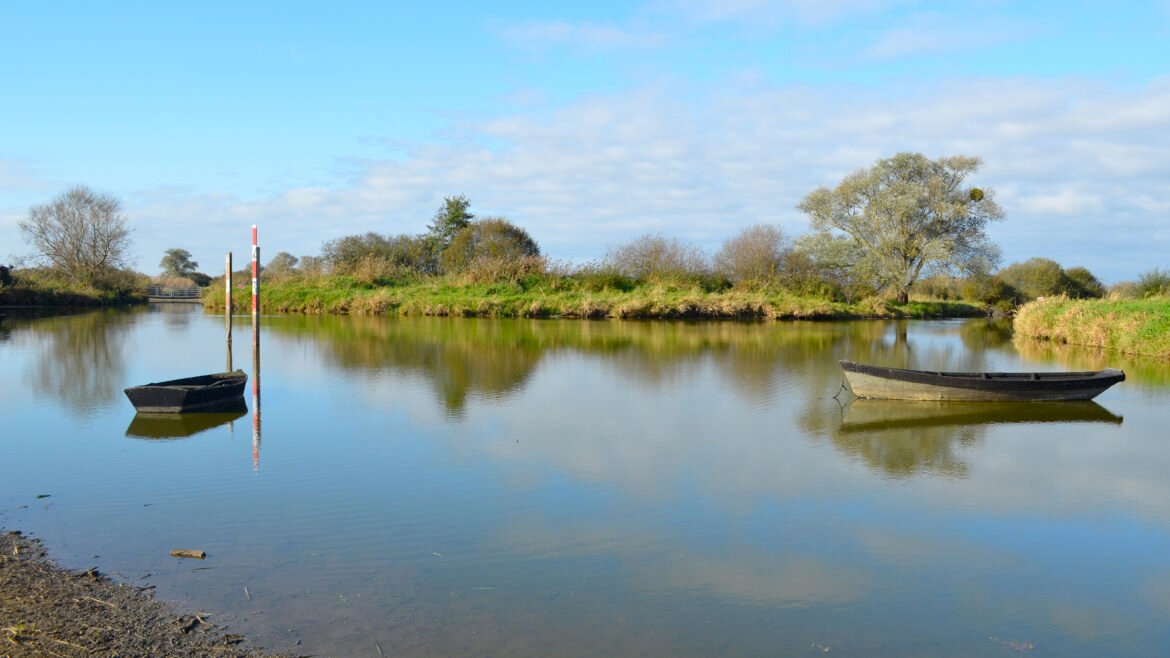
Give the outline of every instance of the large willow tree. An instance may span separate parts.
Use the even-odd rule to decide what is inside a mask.
[[[965,180],[979,169],[981,161],[976,157],[956,156],[931,160],[918,153],[901,153],[848,175],[835,189],[817,188],[806,197],[797,207],[810,216],[813,228],[820,231],[845,233],[860,245],[869,270],[877,273],[879,287],[893,291],[899,302],[906,303],[912,285],[922,276],[945,271],[979,272],[989,270],[999,259],[999,249],[987,239],[985,228],[988,222],[1003,219],[1003,210],[994,202],[992,190],[968,186]]]

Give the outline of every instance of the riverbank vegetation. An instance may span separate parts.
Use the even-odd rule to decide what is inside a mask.
[[[505,317],[838,319],[864,317],[959,317],[990,313],[1009,316],[1019,306],[1039,297],[1098,298],[1144,298],[1170,287],[1170,274],[1156,269],[1138,282],[1106,287],[1085,267],[1065,267],[1044,257],[1013,263],[997,271],[999,248],[988,240],[985,226],[1004,217],[993,190],[968,184],[981,164],[978,158],[960,156],[931,160],[917,153],[901,153],[848,175],[834,188],[813,189],[797,206],[810,218],[811,233],[792,237],[771,223],[750,226],[724,241],[714,254],[678,238],[650,233],[610,248],[604,256],[587,264],[558,262],[545,255],[529,232],[503,217],[476,218],[465,195],[445,197],[423,233],[390,235],[371,231],[325,241],[319,255],[294,256],[281,250],[260,270],[263,312]],[[79,186],[32,210],[20,229],[37,252],[35,267],[2,271],[0,304],[109,304],[143,300],[151,279],[123,267],[130,236],[118,201]],[[178,247],[167,250],[159,264],[164,276],[182,277],[204,287],[204,307],[215,312],[224,309],[223,283],[199,272],[190,252]],[[232,274],[236,311],[248,310],[251,266]]]
[[[718,280],[715,285],[692,279],[633,279],[593,266],[578,268],[550,267],[540,259],[515,263],[506,276],[500,263],[491,277],[479,270],[459,275],[422,275],[407,272],[324,274],[293,273],[264,279],[260,303],[263,312],[292,312],[312,314],[401,315],[503,317],[777,319],[825,319],[867,317],[955,317],[983,315],[981,306],[960,301],[914,300],[901,304],[874,296],[848,301],[825,295],[799,294],[780,286],[758,285],[737,286]],[[233,304],[236,312],[247,312],[250,302],[248,277],[236,274]],[[222,312],[225,302],[223,294],[209,294],[204,297],[205,309]]]
[[[151,277],[126,269],[113,269],[102,272],[100,276],[80,280],[63,275],[59,270],[49,267],[14,268],[0,265],[0,306],[108,306],[146,302],[146,289]]]
[[[1142,299],[1122,299],[1118,298],[1085,300],[1071,299],[1067,297],[1043,298],[1028,303],[1020,308],[1014,322],[1014,330],[1018,335],[1065,344],[1096,347],[1126,353],[1152,356],[1170,359],[1170,296],[1163,295]]]

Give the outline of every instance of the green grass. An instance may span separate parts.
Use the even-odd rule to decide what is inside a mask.
[[[115,272],[110,285],[102,287],[70,281],[47,268],[30,268],[12,271],[10,284],[0,286],[0,306],[116,306],[146,301],[145,285],[139,286],[135,275],[124,272]],[[139,287],[143,288],[141,292],[133,291]]]
[[[804,297],[774,289],[708,291],[696,285],[644,284],[614,288],[594,286],[568,277],[527,278],[521,281],[491,282],[464,282],[451,277],[413,278],[384,282],[361,282],[349,276],[325,276],[321,277],[292,277],[262,283],[261,310],[265,312],[320,314],[454,316],[509,318],[595,318],[782,319],[912,318],[975,316],[984,314],[980,306],[961,302],[915,301],[900,306],[877,298],[848,303],[813,297]],[[233,297],[233,307],[241,313],[250,309],[250,292],[245,288]],[[223,311],[223,294],[209,293],[203,302],[208,310]]]
[[[1140,300],[1073,300],[1062,297],[1039,300],[1026,304],[1018,310],[1014,323],[1016,333],[1024,336],[1073,345],[1091,346],[1125,353],[1170,358],[1170,298],[1163,297]]]

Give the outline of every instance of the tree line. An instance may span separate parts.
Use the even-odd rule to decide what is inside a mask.
[[[588,286],[628,289],[645,284],[691,285],[710,291],[749,288],[783,289],[798,294],[851,301],[882,294],[905,303],[912,293],[936,298],[974,300],[1006,308],[1040,296],[1102,297],[1110,291],[1085,267],[1064,268],[1051,259],[1035,258],[999,269],[1000,249],[987,238],[987,225],[1005,217],[992,189],[970,184],[981,164],[979,158],[958,156],[930,159],[918,153],[900,153],[846,176],[837,186],[815,188],[797,206],[809,219],[812,232],[792,238],[775,225],[756,224],[728,239],[710,256],[697,246],[659,234],[647,234],[611,248],[597,261],[574,266],[549,260],[526,230],[501,217],[476,218],[465,195],[445,197],[423,233],[390,235],[369,232],[325,241],[320,255],[296,257],[281,251],[263,267],[262,277],[344,275],[369,284],[384,284],[409,278],[444,276],[469,281],[497,281],[556,276],[576,278]],[[71,280],[101,286],[126,280],[114,275],[125,270],[131,235],[118,199],[80,186],[70,189],[47,204],[33,207],[19,227],[43,264]],[[202,286],[211,282],[185,248],[168,249],[159,265],[164,275],[188,278]],[[1114,285],[1114,292],[1130,296],[1170,294],[1170,273],[1155,268],[1133,283]],[[13,278],[6,269],[1,286]]]

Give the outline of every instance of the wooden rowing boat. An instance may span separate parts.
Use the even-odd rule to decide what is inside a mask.
[[[233,408],[242,403],[247,374],[241,370],[210,374],[146,384],[125,389],[125,393],[138,412],[165,413],[207,412]]]
[[[945,372],[902,369],[868,365],[847,361],[840,361],[850,392],[860,398],[912,400],[969,401],[1045,401],[1090,400],[1111,386],[1125,379],[1124,371],[1110,368],[1099,371],[1075,372]]]

